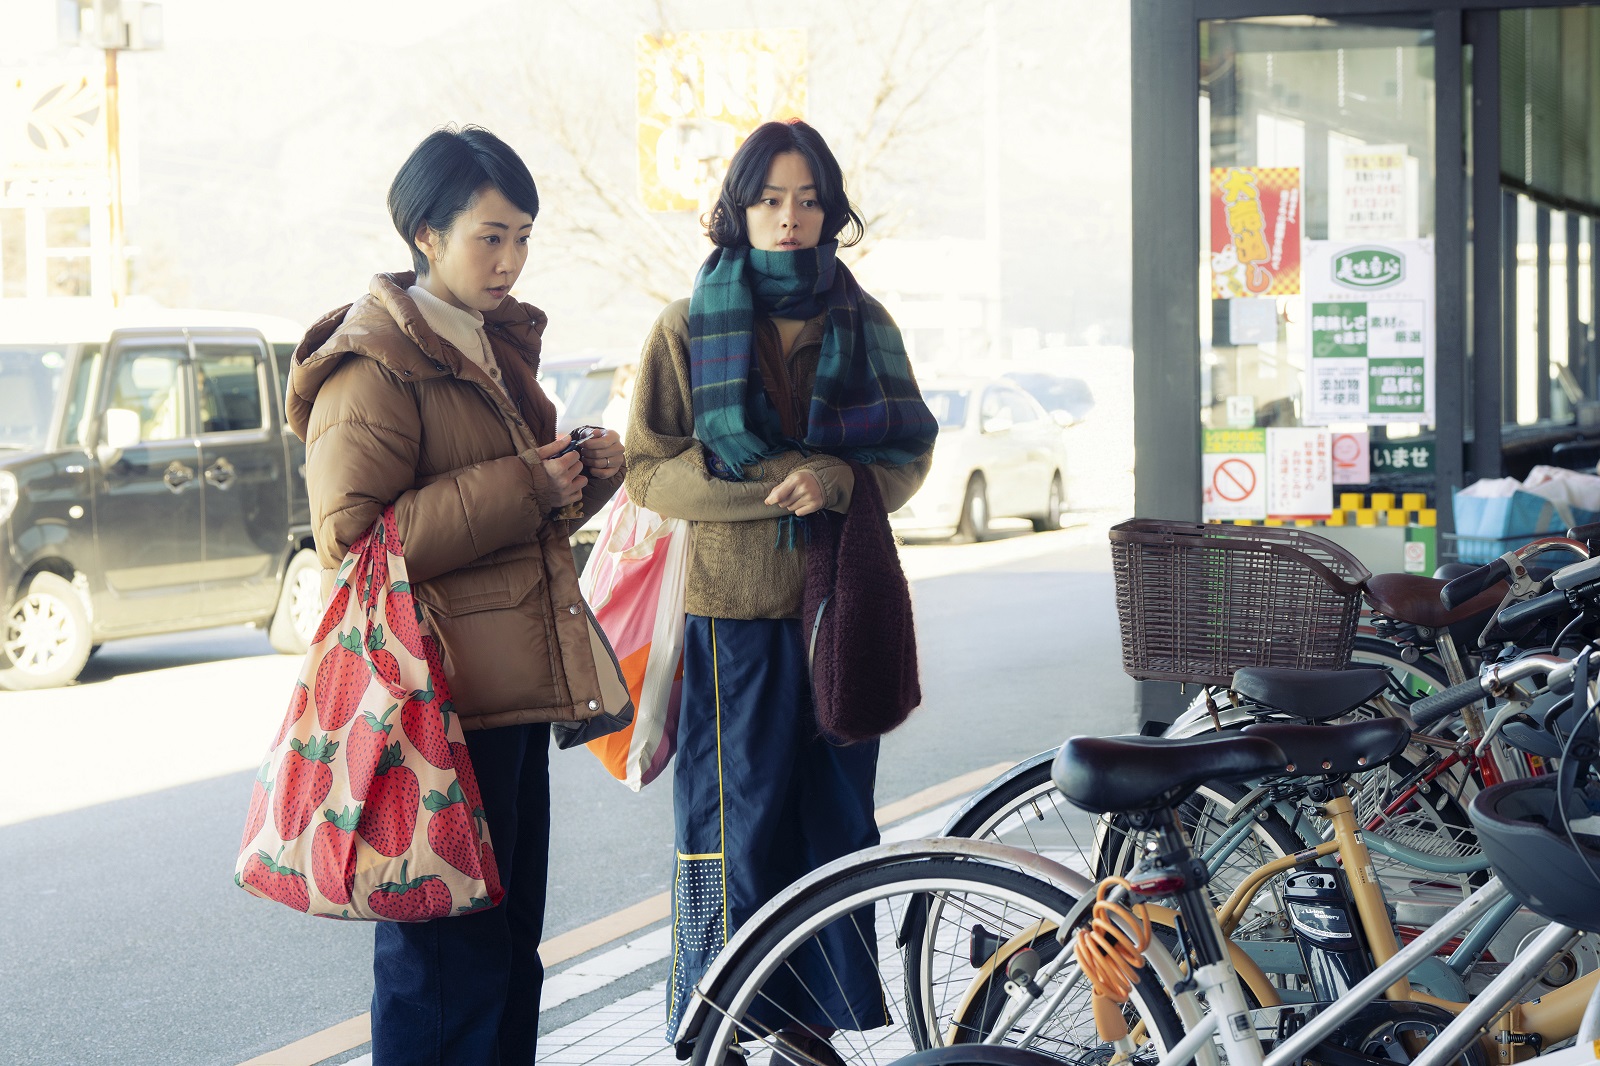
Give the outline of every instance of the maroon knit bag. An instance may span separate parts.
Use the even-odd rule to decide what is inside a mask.
[[[829,510],[813,513],[807,522],[808,552],[802,611],[803,636],[808,642],[814,704],[821,732],[838,742],[851,743],[879,737],[900,725],[921,702],[915,632],[910,594],[875,476],[863,465],[850,463],[856,477],[849,512],[842,518]]]

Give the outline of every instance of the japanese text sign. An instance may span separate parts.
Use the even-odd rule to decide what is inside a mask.
[[[640,194],[646,208],[653,211],[705,210],[740,142],[763,121],[802,117],[806,104],[806,36],[803,30],[737,30],[677,33],[637,39],[638,167]]]
[[[1405,472],[1426,473],[1434,470],[1435,441],[1404,441],[1376,442],[1371,448],[1371,470],[1376,473]]]
[[[1212,294],[1215,299],[1284,295],[1300,292],[1301,249],[1300,170],[1296,167],[1218,167],[1211,170],[1210,187]]]
[[[1331,238],[1342,240],[1391,240],[1415,237],[1413,197],[1416,193],[1409,172],[1415,164],[1404,145],[1374,145],[1349,148],[1337,157],[1334,174],[1338,186],[1334,189],[1329,221]]]
[[[1267,480],[1266,429],[1203,429],[1202,454],[1203,464],[1202,515],[1205,520],[1262,519],[1266,517]]]
[[[1308,359],[1304,419],[1307,423],[1354,422],[1376,423],[1407,422],[1432,424],[1434,416],[1434,270],[1432,240],[1371,244],[1307,241],[1305,280],[1307,312],[1305,322]]]
[[[1333,496],[1332,433],[1326,429],[1273,427],[1266,430],[1268,476],[1267,517],[1286,519],[1327,517],[1332,511]]]

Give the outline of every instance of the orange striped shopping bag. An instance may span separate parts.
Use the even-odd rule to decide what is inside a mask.
[[[582,591],[617,656],[636,712],[631,725],[587,744],[611,774],[636,792],[660,774],[673,754],[681,698],[685,589],[690,524],[685,520],[665,518],[634,503],[621,488],[615,497],[581,579]]]

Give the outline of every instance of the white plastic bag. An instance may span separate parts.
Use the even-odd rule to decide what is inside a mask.
[[[579,583],[617,656],[636,711],[632,725],[587,745],[612,775],[636,792],[662,772],[675,750],[675,738],[681,697],[685,591],[690,522],[666,518],[636,504],[619,489]]]

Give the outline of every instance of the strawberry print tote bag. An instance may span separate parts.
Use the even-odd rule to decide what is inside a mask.
[[[340,568],[329,605],[294,687],[289,707],[256,777],[234,879],[248,892],[317,916],[351,920],[423,921],[498,905],[503,895],[474,772],[450,699],[435,638],[425,632],[408,581],[393,507],[350,548]]]

